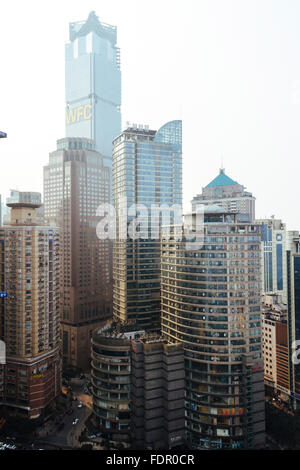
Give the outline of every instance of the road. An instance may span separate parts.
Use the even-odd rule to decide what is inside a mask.
[[[38,437],[33,441],[42,442],[45,444],[53,445],[64,448],[69,447],[76,448],[80,447],[78,439],[84,427],[85,422],[92,411],[92,400],[91,396],[84,392],[87,383],[82,379],[72,379],[70,383],[74,398],[76,397],[76,401],[70,401],[70,399],[66,399],[70,403],[69,410],[72,409],[72,414],[65,413],[61,421],[57,424],[52,420],[44,424],[38,431]],[[77,417],[79,421],[77,424],[73,426],[73,422]],[[83,406],[79,408],[78,406],[81,401]]]

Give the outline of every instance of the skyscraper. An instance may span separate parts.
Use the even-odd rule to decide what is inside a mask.
[[[287,291],[286,258],[286,238],[287,234],[285,224],[279,219],[272,218],[268,219],[259,219],[255,221],[261,225],[262,243],[262,250],[263,254],[262,259],[262,289],[265,294],[278,294],[282,296],[282,301],[287,304]]]
[[[202,194],[199,194],[192,199],[192,210],[196,212],[197,205],[217,205],[221,207],[226,211],[230,212],[237,213],[239,220],[247,222],[253,222],[255,217],[255,199],[250,192],[245,191],[245,187],[236,182],[225,174],[225,170],[221,167],[219,175],[215,178],[206,186],[202,190]]]
[[[98,240],[95,228],[100,218],[95,215],[98,206],[109,201],[110,193],[110,172],[108,167],[104,165],[102,155],[95,150],[95,143],[89,139],[81,138],[66,138],[57,141],[57,150],[49,154],[49,164],[44,167],[44,213],[46,219],[58,225],[61,229],[61,284],[63,357],[64,363],[85,368],[89,366],[90,348],[90,340],[93,330],[102,325],[103,320],[111,317],[111,249],[108,240]]]
[[[119,136],[114,140],[113,157],[113,183],[114,203],[116,214],[116,237],[114,241],[113,256],[113,279],[114,283],[113,306],[114,316],[123,322],[133,320],[144,329],[160,329],[160,250],[159,229],[162,219],[158,217],[156,226],[157,230],[156,234],[151,232],[151,223],[155,222],[151,207],[163,204],[168,208],[175,204],[181,208],[182,196],[182,121],[172,121],[167,123],[157,131],[151,130],[146,126],[130,126]],[[140,232],[136,237],[128,233],[127,229],[129,225],[133,226],[139,213],[141,223]],[[143,229],[143,222],[148,223],[147,227]]]
[[[121,132],[121,86],[120,53],[119,49],[116,45],[117,39],[117,27],[100,22],[95,12],[91,12],[86,21],[70,23],[69,28],[69,41],[65,47],[65,72],[66,112],[66,137],[81,137],[95,140],[95,149],[104,156],[104,165],[111,169],[112,147],[112,141]]]
[[[17,196],[8,200],[8,204],[11,208],[11,222],[0,229],[0,290],[7,293],[7,297],[1,299],[0,322],[0,338],[6,342],[6,364],[4,368],[4,386],[1,404],[31,418],[38,417],[49,404],[59,395],[61,387],[60,373],[61,369],[59,324],[60,307],[59,302],[59,232],[57,227],[41,225],[36,221],[36,210],[41,203],[40,193],[26,193],[18,192]]]
[[[261,344],[261,324],[260,317],[261,301],[260,266],[260,227],[254,224],[240,223],[236,214],[226,212],[217,206],[209,206],[204,209],[203,245],[187,244],[186,232],[182,231],[182,240],[178,241],[178,234],[165,237],[162,232],[161,259],[161,296],[162,332],[169,342],[183,344],[185,353],[186,401],[186,429],[188,441],[193,448],[250,448],[264,446],[265,419],[264,414],[264,383]],[[195,215],[192,215],[189,225],[194,228]]]
[[[300,235],[298,231],[289,231],[287,235],[287,250],[286,254],[287,268],[287,299],[288,313],[287,317],[288,323],[288,339],[289,361],[289,375],[292,404],[294,408],[300,408],[300,365],[293,358],[295,352],[297,354],[295,359],[299,359],[299,343],[293,343],[300,341]]]

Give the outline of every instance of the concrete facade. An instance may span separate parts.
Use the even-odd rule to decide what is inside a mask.
[[[61,365],[59,323],[60,318],[59,289],[59,229],[54,226],[39,226],[36,210],[39,206],[40,196],[36,199],[36,193],[19,193],[18,197],[8,202],[11,209],[11,222],[0,229],[0,291],[7,291],[7,297],[2,299],[0,314],[0,337],[6,344],[6,362],[2,369],[2,393],[1,402],[8,410],[22,414],[30,418],[36,418],[42,414],[46,406],[53,402],[60,392],[61,382]]]
[[[68,138],[57,141],[57,150],[51,153],[49,157],[49,164],[44,167],[44,217],[61,228],[60,262],[61,266],[61,305],[62,311],[61,322],[63,349],[63,359],[64,363],[84,369],[89,369],[91,332],[101,326],[105,320],[111,317],[112,304],[111,257],[111,245],[109,240],[100,240],[97,236],[96,230],[98,222],[102,219],[96,215],[98,206],[109,202],[110,194],[110,183],[109,168],[103,165],[103,156],[95,151],[95,143],[87,139],[73,138]]]
[[[144,339],[132,342],[131,422],[131,434],[134,446],[145,449],[170,449],[175,446],[183,444],[185,435],[184,420],[184,387],[185,381],[183,348],[179,345],[168,344],[160,338]]]

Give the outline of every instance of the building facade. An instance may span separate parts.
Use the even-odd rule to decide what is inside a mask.
[[[260,316],[261,306],[260,251],[260,226],[253,224],[241,224],[234,214],[223,213],[219,210],[213,213],[204,212],[204,225],[202,244],[186,244],[186,236],[184,231],[180,238],[162,233],[161,256],[161,291],[162,333],[170,343],[174,342],[183,344],[185,355],[186,399],[185,403],[187,440],[192,448],[252,448],[263,447],[265,442],[264,383],[261,341],[261,323]],[[194,215],[190,223],[192,229],[194,224]]]
[[[60,274],[59,265],[59,231],[57,227],[40,225],[36,218],[36,210],[42,201],[40,195],[20,192],[17,197],[9,200],[8,204],[11,209],[11,219],[9,225],[0,228],[0,291],[6,293],[6,297],[1,299],[0,330],[0,337],[6,344],[6,362],[4,368],[1,404],[7,409],[31,418],[35,418],[41,415],[47,406],[51,404],[60,393],[61,385],[61,367],[59,321],[60,310],[59,295]]]
[[[262,319],[262,338],[264,365],[264,376],[266,386],[276,393],[278,393],[284,400],[289,401],[290,397],[289,353],[288,346],[287,305],[283,304],[280,296],[273,294],[263,296]]]
[[[162,337],[146,336],[132,342],[131,383],[131,427],[130,432],[134,448],[147,449],[171,449],[176,446],[184,445],[185,440],[184,396],[185,390],[184,357],[182,344],[169,344]]]
[[[10,189],[10,196],[6,200],[6,204],[5,209],[3,212],[3,221],[4,225],[10,224],[11,216],[11,210],[10,203],[19,202],[25,203],[28,202],[32,203],[36,201],[37,205],[35,209],[35,223],[39,225],[44,225],[44,209],[43,204],[41,201],[41,194],[38,192],[27,192],[21,191],[14,189]]]
[[[228,212],[232,212],[238,214],[239,221],[249,222],[253,222],[255,218],[255,197],[249,192],[245,192],[245,187],[233,180],[225,174],[225,170],[221,167],[219,175],[210,182],[206,187],[202,188],[202,193],[194,197],[192,201],[192,211],[196,211],[198,205],[218,205]]]
[[[262,229],[262,251],[264,258],[262,265],[263,279],[263,286],[266,290],[264,300],[262,320],[263,318],[264,336],[265,383],[275,391],[283,400],[288,401],[293,409],[298,409],[300,402],[300,375],[298,361],[298,352],[300,337],[300,296],[299,292],[300,278],[300,236],[298,231],[286,231],[284,225],[279,221],[272,219],[268,221],[258,221]]]
[[[300,404],[300,374],[299,355],[298,351],[300,342],[300,235],[298,231],[289,231],[287,235],[287,250],[286,254],[287,268],[287,297],[288,319],[288,337],[289,359],[289,367],[290,385],[292,401],[292,406],[295,408],[299,408]]]
[[[108,323],[102,328],[94,333],[92,339],[92,346],[91,377],[93,401],[93,411],[96,418],[96,422],[100,429],[103,437],[114,441],[129,442],[130,420],[130,395],[131,373],[131,345],[130,338],[138,334],[129,325],[129,328],[120,328],[120,326],[114,323]]]
[[[102,325],[104,320],[111,317],[111,248],[109,240],[99,240],[96,233],[96,228],[99,218],[96,214],[98,206],[110,201],[110,175],[109,168],[104,165],[102,155],[95,150],[95,143],[89,139],[71,138],[66,138],[57,141],[57,150],[49,154],[49,164],[44,167],[44,217],[61,228],[61,245],[60,249],[61,263],[61,292],[62,314],[61,320],[63,357],[64,363],[85,369],[89,367],[90,353],[90,342],[93,330],[98,328]]]
[[[283,304],[287,302],[287,288],[286,253],[286,225],[279,219],[275,219],[274,217],[269,219],[259,219],[255,222],[261,225],[262,241],[262,251],[263,255],[261,260],[262,262],[262,289],[265,294],[277,294],[281,296]]]
[[[133,323],[121,324],[117,321],[109,323],[93,334],[92,343],[92,371],[91,375],[94,417],[103,437],[113,441],[118,441],[124,443],[131,443],[132,448],[163,449],[169,449],[184,442],[184,360],[182,347],[177,344],[167,344],[166,340],[159,335],[147,334]]]
[[[117,38],[117,27],[100,22],[95,12],[91,12],[86,21],[69,23],[69,41],[65,47],[65,73],[66,113],[66,137],[77,137],[95,140],[96,150],[103,155],[105,166],[112,167],[112,141],[121,131],[121,88],[120,49],[116,46]]]
[[[155,210],[161,205],[165,205],[168,213],[170,207],[174,205],[181,210],[182,196],[182,121],[170,121],[157,131],[149,130],[146,126],[130,127],[114,140],[113,155],[113,182],[114,204],[116,215],[115,240],[113,246],[113,280],[114,284],[113,305],[114,316],[122,322],[134,320],[142,329],[149,329],[156,330],[160,328],[160,244],[159,235],[162,218]],[[138,233],[134,231],[136,220],[140,223],[140,229]],[[172,211],[170,218],[175,217]],[[153,223],[154,230],[150,229]]]

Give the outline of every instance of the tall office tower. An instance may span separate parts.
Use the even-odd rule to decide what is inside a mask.
[[[96,145],[95,149],[104,156],[104,166],[112,167],[112,141],[121,131],[121,86],[120,53],[119,49],[116,45],[117,39],[117,27],[100,22],[94,12],[91,12],[86,21],[70,23],[69,28],[69,41],[65,47],[65,66],[66,118],[66,137],[82,137],[94,140]]]
[[[114,283],[113,296],[113,315],[122,322],[133,319],[141,328],[156,330],[160,328],[160,245],[159,234],[162,217],[158,219],[150,209],[163,204],[168,208],[176,204],[181,208],[182,198],[182,121],[172,121],[167,123],[157,131],[149,130],[147,126],[129,127],[118,137],[114,140],[113,157],[113,182],[114,203],[116,214],[116,235],[113,246],[113,279]],[[127,227],[134,226],[137,214],[140,222],[140,232],[135,236],[127,231]],[[158,231],[151,231],[151,225],[156,227]],[[146,210],[142,210],[136,205],[142,205]],[[148,222],[148,226],[143,225]]]
[[[89,139],[79,138],[65,138],[57,141],[57,150],[49,154],[49,164],[44,167],[44,214],[45,218],[56,223],[61,229],[61,283],[63,358],[64,363],[85,369],[89,366],[90,350],[90,340],[93,329],[99,328],[102,324],[103,320],[111,317],[111,252],[109,240],[99,240],[96,233],[96,226],[100,219],[95,214],[99,205],[109,201],[110,187],[109,168],[103,164],[103,156],[95,150],[95,143]]]
[[[287,231],[287,249],[286,253],[287,267],[287,296],[288,318],[288,336],[289,358],[289,367],[290,385],[292,401],[292,405],[295,409],[300,407],[300,364],[297,363],[300,357],[299,350],[299,343],[294,343],[300,341],[300,235],[298,231]]]
[[[245,187],[233,180],[225,174],[225,170],[221,167],[219,175],[210,182],[206,187],[202,188],[202,193],[194,197],[192,201],[192,211],[195,212],[198,205],[217,205],[221,207],[226,211],[230,212],[237,213],[240,221],[253,222],[255,218],[255,197],[249,192],[245,192]]]
[[[4,391],[1,405],[31,418],[41,415],[46,406],[53,402],[60,392],[61,384],[60,374],[61,370],[59,323],[60,306],[59,301],[59,229],[53,226],[39,225],[36,220],[36,210],[41,202],[41,197],[36,193],[19,193],[16,197],[9,199],[7,204],[11,209],[11,219],[9,225],[0,228],[0,290],[7,293],[7,297],[1,300],[0,313],[0,337],[6,344],[6,364],[4,368]]]
[[[161,256],[162,258],[161,289],[162,333],[171,342],[182,342],[185,352],[186,400],[186,426],[187,438],[193,448],[254,448],[264,445],[265,417],[263,364],[261,346],[261,332],[260,227],[254,224],[240,223],[235,214],[226,213],[218,208],[208,207],[204,213],[203,242],[186,243],[186,231],[183,231],[181,241],[178,241],[178,234],[165,236],[162,232]],[[186,222],[189,228],[194,227],[195,214]]]
[[[262,251],[263,255],[261,259],[262,265],[262,291],[266,294],[276,294],[281,295],[283,303],[287,303],[287,288],[286,265],[286,225],[280,220],[273,217],[269,219],[257,219],[256,223],[261,225],[262,241]]]

